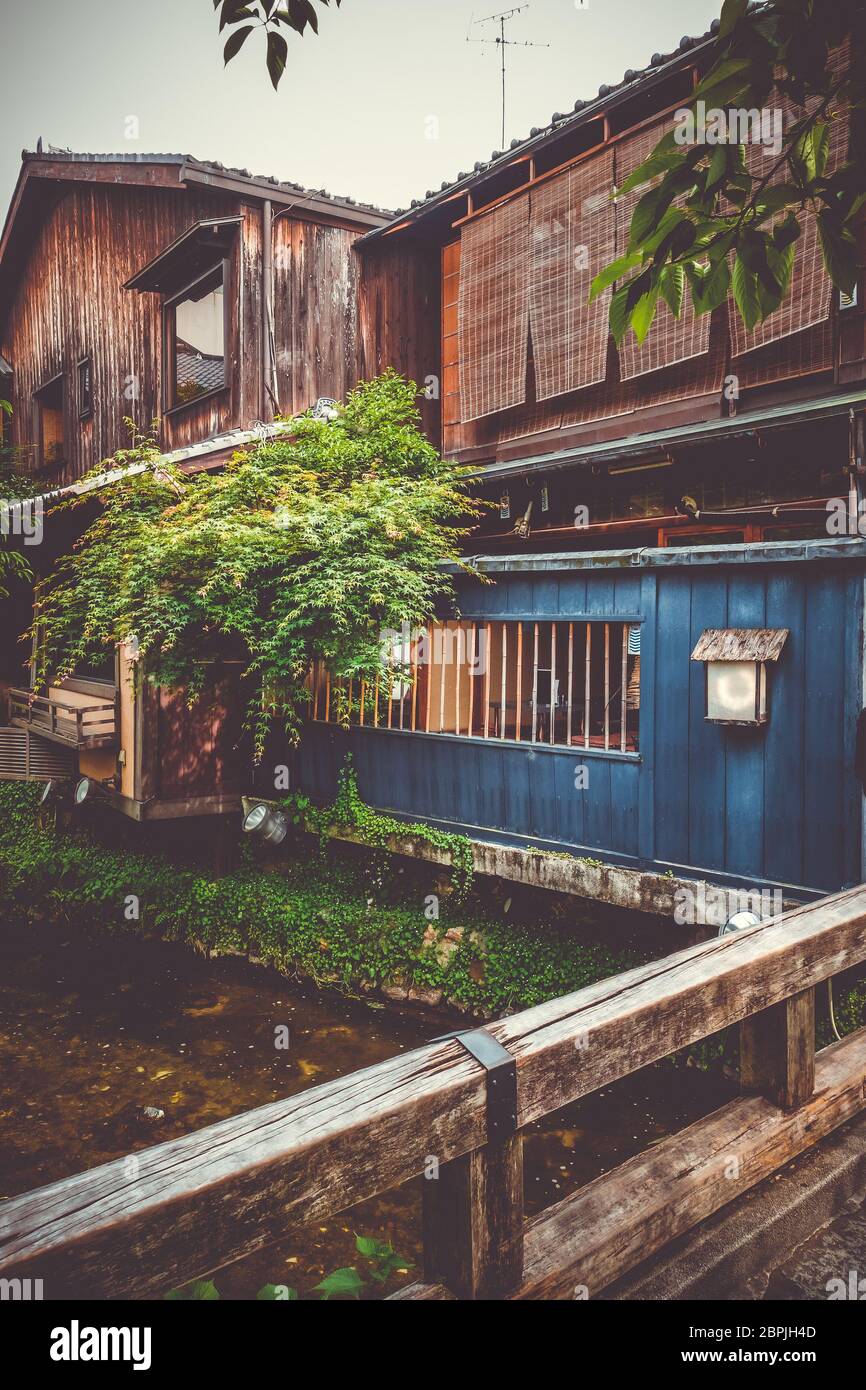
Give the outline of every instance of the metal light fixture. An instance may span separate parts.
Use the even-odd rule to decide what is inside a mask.
[[[85,777],[80,779],[76,785],[74,795],[74,801],[76,805],[82,805],[86,801],[93,798],[94,790],[94,784],[91,778]]]
[[[706,719],[711,722],[739,727],[760,727],[768,721],[768,688],[767,665],[778,661],[789,635],[789,630],[768,630],[725,629],[705,631],[694,650],[692,660],[705,663],[706,676]]]
[[[763,919],[752,910],[740,910],[732,915],[719,929],[718,936],[721,938],[747,928],[759,925]]]
[[[288,831],[288,823],[286,817],[278,810],[264,803],[260,803],[251,809],[245,818],[243,828],[245,833],[258,835],[266,843],[275,846],[281,844],[286,838]]]
[[[39,806],[45,806],[51,803],[55,798],[58,793],[60,786],[60,782],[56,779],[52,779],[46,783],[40,795],[39,802]]]

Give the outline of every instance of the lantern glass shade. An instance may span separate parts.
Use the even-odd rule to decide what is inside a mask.
[[[707,665],[707,719],[719,722],[753,725],[763,723],[766,718],[766,669],[763,663],[744,661],[710,661]]]

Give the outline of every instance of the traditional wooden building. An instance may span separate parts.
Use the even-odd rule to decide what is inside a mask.
[[[643,347],[630,335],[617,351],[608,331],[606,295],[589,304],[589,284],[601,268],[623,253],[638,192],[617,198],[615,191],[671,125],[713,58],[712,33],[664,56],[492,157],[358,242],[361,257],[415,263],[415,279],[438,276],[442,450],[477,469],[480,489],[496,506],[471,539],[470,550],[492,587],[456,576],[461,616],[422,638],[408,634],[396,654],[415,668],[412,683],[384,681],[372,708],[357,690],[352,734],[336,729],[324,672],[316,675],[302,763],[302,784],[322,799],[332,794],[347,744],[352,748],[363,796],[378,807],[491,841],[801,897],[864,878],[863,797],[856,757],[858,719],[864,704],[863,603],[866,551],[858,519],[863,488],[866,327],[861,284],[851,298],[834,292],[822,264],[814,221],[806,216],[791,292],[780,309],[749,335],[731,304],[698,318],[687,303],[679,320],[663,305]],[[831,169],[846,157],[850,120],[843,109],[832,123]],[[752,143],[746,153],[753,172],[765,168],[769,150]],[[793,108],[777,98],[787,125]],[[834,62],[853,61],[848,44]]]
[[[189,467],[219,463],[218,433],[306,407],[392,365],[422,384],[425,428],[444,453],[475,468],[478,490],[495,503],[468,546],[491,586],[456,575],[460,609],[427,634],[399,633],[377,688],[351,691],[352,727],[338,727],[329,673],[312,672],[309,723],[298,760],[299,784],[318,798],[332,797],[346,750],[353,750],[363,796],[375,806],[497,843],[802,896],[829,891],[866,877],[862,788],[856,770],[856,735],[864,698],[864,590],[866,546],[859,523],[863,487],[866,332],[862,283],[851,298],[834,292],[823,269],[814,224],[806,216],[793,287],[783,306],[750,335],[730,305],[698,318],[687,303],[678,320],[663,306],[643,347],[629,337],[617,351],[607,329],[607,297],[588,303],[590,280],[624,249],[636,197],[615,192],[673,121],[714,58],[712,32],[637,70],[393,217],[188,160],[116,161],[44,155],[27,159],[0,253],[0,352],[10,365],[21,443],[32,411],[36,467],[48,467],[54,406],[44,393],[63,366],[63,431],[89,428],[69,413],[86,359],[100,401],[143,362],[142,400],[161,417],[163,447],[190,450]],[[226,694],[224,734],[189,728],[181,740],[190,769],[163,788],[159,749],[171,746],[175,695],[144,695],[115,749],[136,771],[115,770],[112,795],[133,816],[229,809],[255,781],[248,765],[228,772],[235,702]],[[97,234],[117,246],[117,271],[87,334],[52,345],[51,305],[64,300],[59,248],[74,225],[80,248],[76,305],[94,294]],[[123,405],[94,407],[89,462],[116,449]],[[850,132],[846,111],[833,120],[831,168],[845,158]],[[265,796],[272,762],[289,759],[278,746],[254,785]],[[863,41],[856,35],[834,61],[855,62]],[[746,156],[759,173],[768,151],[752,142]],[[152,198],[157,228],[138,236]],[[33,259],[43,237],[55,248]]]
[[[127,419],[144,435],[154,421],[164,454],[187,471],[219,467],[234,449],[259,436],[277,414],[296,414],[324,398],[342,397],[368,369],[369,343],[358,333],[360,286],[353,242],[388,219],[374,207],[179,155],[87,155],[41,150],[26,154],[0,242],[0,393],[14,405],[2,441],[11,461],[33,478],[34,494],[50,499],[131,443]],[[181,695],[129,678],[125,653],[108,653],[104,663],[33,699],[18,635],[30,625],[32,596],[19,590],[2,605],[0,776],[28,778],[73,771],[100,781],[120,808],[133,817],[189,815],[237,809],[250,776],[233,689],[238,673],[231,665],[214,670],[206,713],[189,712]],[[26,553],[38,573],[45,573],[93,514],[45,518],[45,541]]]

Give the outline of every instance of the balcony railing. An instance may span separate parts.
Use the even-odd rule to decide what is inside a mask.
[[[117,736],[115,703],[95,699],[82,703],[74,703],[62,693],[45,697],[36,696],[30,691],[11,689],[9,695],[11,724],[63,745],[81,750],[111,747],[115,745]]]

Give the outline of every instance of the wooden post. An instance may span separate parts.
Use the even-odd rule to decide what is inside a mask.
[[[742,1021],[740,1027],[740,1055],[741,1085],[746,1090],[758,1092],[784,1108],[793,1109],[805,1103],[814,1092],[815,1076],[815,1011],[814,988],[809,988]]]
[[[438,1177],[423,1178],[423,1231],[426,1280],[444,1283],[457,1298],[469,1300],[495,1299],[520,1285],[523,1277],[523,1242],[524,1228],[522,1135],[516,1134],[506,1140],[477,1149],[439,1168]]]

